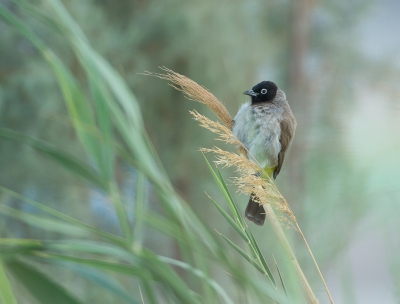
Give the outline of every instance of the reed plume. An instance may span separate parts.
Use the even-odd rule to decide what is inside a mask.
[[[233,120],[230,115],[228,111],[221,101],[220,101],[209,91],[204,87],[198,84],[192,80],[185,76],[175,72],[165,67],[160,67],[163,71],[167,72],[166,74],[154,73],[146,71],[142,74],[146,75],[153,76],[166,80],[170,81],[169,85],[183,93],[185,97],[191,100],[197,101],[206,105],[223,123],[228,129],[232,129],[233,124]]]

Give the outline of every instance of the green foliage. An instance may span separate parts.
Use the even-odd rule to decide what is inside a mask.
[[[5,188],[1,188],[3,194],[19,199],[42,211],[44,215],[33,214],[2,205],[1,213],[34,227],[74,238],[67,241],[41,241],[13,239],[3,239],[0,252],[6,269],[14,279],[24,285],[28,293],[40,302],[75,303],[79,302],[51,277],[35,269],[42,264],[66,267],[78,275],[104,287],[111,293],[121,292],[121,296],[129,302],[139,302],[139,296],[129,297],[125,288],[110,276],[114,274],[136,278],[143,289],[147,302],[156,303],[162,298],[181,303],[214,303],[222,301],[233,303],[231,296],[219,283],[211,278],[209,258],[219,267],[234,275],[233,280],[252,287],[247,295],[251,298],[268,298],[272,301],[285,302],[285,298],[275,289],[275,281],[250,231],[241,218],[221,175],[217,176],[212,172],[226,198],[242,235],[249,244],[252,256],[242,251],[271,283],[273,288],[264,288],[252,281],[252,275],[237,271],[234,263],[219,241],[188,207],[174,190],[159,161],[145,130],[136,99],[124,81],[100,55],[92,49],[83,33],[59,1],[49,1],[49,14],[39,12],[21,2],[21,6],[38,18],[52,24],[64,36],[79,60],[88,79],[90,94],[86,94],[85,89],[68,68],[44,42],[12,13],[3,7],[0,11],[2,18],[34,44],[52,68],[57,78],[72,124],[85,153],[84,157],[78,158],[59,148],[30,136],[4,128],[0,132],[2,138],[19,142],[33,147],[41,154],[48,157],[92,185],[102,189],[115,207],[123,237],[112,234],[84,223]],[[184,261],[179,261],[159,255],[143,245],[142,231],[155,215],[145,213],[145,180],[150,181],[159,197],[165,213],[161,222],[153,220],[154,226],[165,234],[164,227],[173,235]],[[135,223],[133,232],[126,204],[115,176],[113,165],[117,156],[134,165],[139,174],[137,181],[135,208]],[[4,270],[2,277],[5,283],[1,293],[10,304],[14,301]],[[171,266],[178,267],[185,270],[185,281]],[[75,266],[67,267],[71,265],[82,265],[87,272]],[[236,250],[240,248],[229,240]]]
[[[184,1],[180,0],[118,1],[43,0],[10,2],[5,0],[0,8],[0,75],[0,295],[0,303],[42,302],[53,297],[88,303],[142,303],[141,292],[145,303],[169,302],[238,303],[293,303],[293,280],[270,228],[250,230],[241,217],[243,207],[233,203],[248,199],[230,192],[219,172],[211,167],[215,183],[210,183],[209,169],[196,149],[213,145],[212,137],[191,120],[186,110],[197,108],[161,81],[136,74],[147,70],[156,72],[157,66],[166,66],[203,84],[225,103],[232,114],[245,99],[237,96],[262,78],[275,80],[286,93],[300,125],[277,184],[291,206],[325,274],[342,271],[343,285],[351,304],[357,296],[346,251],[356,235],[364,237],[381,230],[389,260],[374,261],[381,267],[388,263],[394,282],[399,282],[398,219],[399,141],[393,135],[398,128],[398,70],[389,57],[375,61],[363,55],[357,28],[370,5],[366,2],[326,1],[315,3],[304,1]],[[295,250],[313,288],[322,290],[308,255],[300,244]],[[374,103],[373,116],[354,121],[360,110],[372,107],[359,91],[371,95]],[[309,13],[306,24],[297,23],[303,11]],[[98,212],[98,196],[106,207],[103,213]],[[289,232],[293,244],[299,244],[298,234]],[[212,198],[210,204],[204,194],[205,188]],[[395,294],[400,284],[392,284]],[[382,95],[391,102],[381,102]]]
[[[57,284],[37,270],[26,264],[22,262],[18,261],[7,261],[6,264],[8,270],[30,293],[39,303],[48,303],[52,302],[66,304],[77,304],[82,303],[67,293],[61,286]]]
[[[8,279],[3,266],[3,263],[0,263],[0,282],[1,296],[2,302],[3,302],[7,304],[12,304],[16,303],[16,301]]]

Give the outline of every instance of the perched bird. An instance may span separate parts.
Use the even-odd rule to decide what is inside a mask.
[[[249,152],[248,157],[259,164],[270,177],[276,178],[280,171],[285,158],[285,154],[293,138],[296,127],[296,121],[294,116],[286,99],[285,93],[274,83],[270,81],[263,81],[243,93],[251,97],[251,101],[242,105],[234,119],[233,134],[239,139]],[[263,208],[257,201],[256,195],[252,194],[249,200],[245,213],[246,218],[258,225],[263,226],[265,219],[265,212]]]

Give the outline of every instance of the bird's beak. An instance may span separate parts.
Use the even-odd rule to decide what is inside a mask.
[[[256,97],[259,95],[252,90],[248,90],[243,93],[243,94]]]

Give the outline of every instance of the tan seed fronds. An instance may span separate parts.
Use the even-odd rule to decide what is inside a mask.
[[[238,172],[253,174],[261,169],[256,164],[252,162],[247,158],[239,154],[229,152],[217,147],[211,149],[203,148],[199,151],[206,153],[211,152],[215,154],[217,158],[216,164],[220,166],[227,167],[236,167]]]
[[[237,186],[238,192],[245,194],[250,194],[254,193],[258,200],[260,204],[271,204],[277,209],[286,214],[293,220],[295,220],[294,216],[292,212],[287,204],[285,200],[277,189],[271,181],[258,176],[253,174],[240,174],[240,176],[233,179],[233,184]]]
[[[260,204],[271,204],[277,209],[286,214],[295,222],[295,218],[288,204],[275,185],[269,177],[262,177],[255,173],[262,170],[258,165],[242,155],[226,151],[217,147],[211,149],[203,148],[199,150],[204,153],[210,152],[216,155],[217,160],[215,162],[216,166],[229,167],[235,167],[239,175],[231,180],[236,187],[238,192],[249,195],[253,193],[258,197]]]
[[[234,145],[238,147],[238,146],[242,146],[241,142],[233,135],[230,129],[218,122],[212,120],[208,118],[194,110],[195,111],[189,111],[189,113],[193,116],[195,120],[199,122],[200,126],[207,129],[212,132],[218,135],[217,139]]]
[[[170,81],[172,83],[171,86],[183,93],[185,97],[191,100],[197,101],[206,105],[210,110],[214,112],[216,116],[220,119],[227,128],[231,129],[233,125],[233,121],[228,111],[221,101],[220,101],[209,91],[204,87],[196,83],[196,82],[185,76],[175,72],[165,67],[159,67],[167,74],[154,73],[146,71],[143,73],[144,75],[153,76]]]

